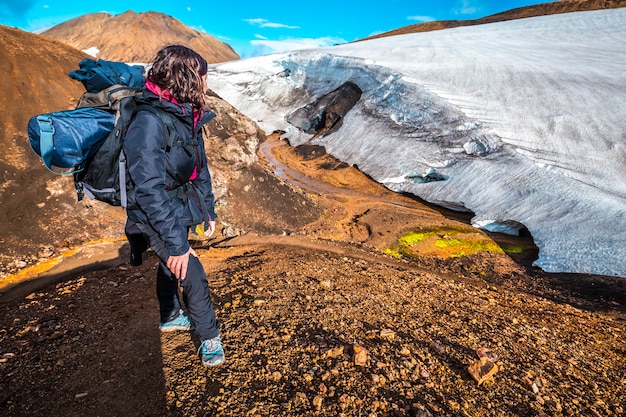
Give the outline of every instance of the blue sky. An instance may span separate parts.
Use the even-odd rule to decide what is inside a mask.
[[[412,24],[426,21],[456,19],[460,20],[473,19],[518,7],[547,2],[527,0],[444,0],[434,1],[410,0],[358,1],[326,0],[291,2],[283,1],[271,2],[243,0],[211,2],[204,0],[158,0],[144,1],[128,0],[88,1],[48,0],[0,0],[0,24],[19,28],[28,31],[38,32],[84,14],[106,12],[115,15],[130,10],[137,12],[155,11],[167,14],[196,29],[207,33],[231,45],[241,57],[246,57],[289,50],[345,43]]]

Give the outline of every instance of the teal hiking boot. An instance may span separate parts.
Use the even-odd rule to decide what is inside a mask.
[[[181,314],[175,319],[166,323],[160,323],[159,327],[162,332],[183,331],[188,331],[193,329],[193,327],[189,319],[189,318],[185,312],[181,310]]]
[[[202,341],[198,350],[198,352],[201,358],[203,365],[212,367],[217,366],[225,362],[225,357],[220,336],[210,339]]]

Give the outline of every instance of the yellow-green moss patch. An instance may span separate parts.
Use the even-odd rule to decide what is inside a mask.
[[[399,257],[404,255],[413,257],[426,256],[433,256],[443,258],[449,258],[467,256],[478,253],[485,252],[502,254],[506,251],[481,231],[475,229],[446,227],[426,230],[411,231],[399,238],[395,246],[390,248],[385,249],[385,252],[394,256]],[[521,247],[511,245],[507,247],[507,253],[520,253],[525,249]]]

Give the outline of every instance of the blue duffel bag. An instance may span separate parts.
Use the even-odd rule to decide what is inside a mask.
[[[139,65],[128,65],[122,62],[118,62],[102,60],[95,60],[87,58],[78,63],[80,68],[69,73],[70,77],[83,83],[87,92],[92,93],[96,93],[113,85],[121,85],[140,88],[145,84],[145,79],[143,75],[143,67]]]
[[[57,174],[72,174],[81,171],[81,164],[96,152],[103,141],[113,129],[115,121],[115,113],[90,107],[86,107],[73,110],[55,112],[34,116],[28,122],[28,135],[30,144],[35,153],[40,156],[46,167],[51,171]],[[72,170],[59,172],[52,167]]]

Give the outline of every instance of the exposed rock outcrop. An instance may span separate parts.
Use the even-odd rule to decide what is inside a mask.
[[[331,132],[333,128],[338,127],[343,117],[351,110],[361,97],[362,91],[357,85],[351,82],[346,83],[315,101],[295,111],[287,117],[287,121],[291,124],[308,133],[320,136]]]

